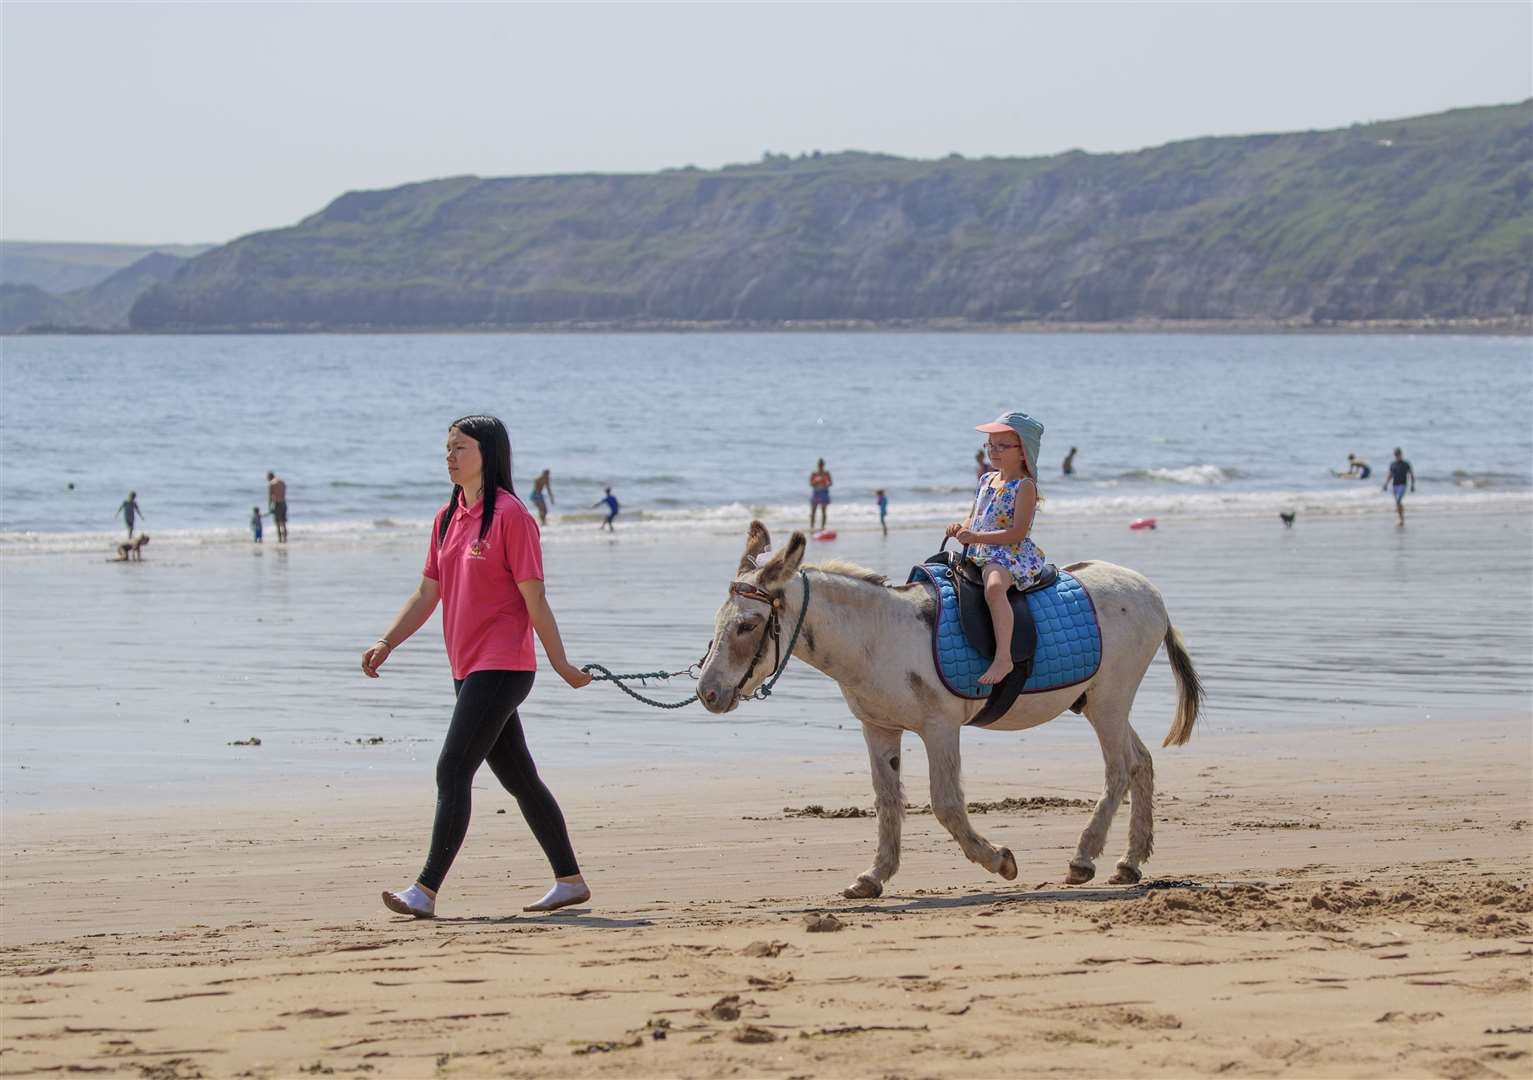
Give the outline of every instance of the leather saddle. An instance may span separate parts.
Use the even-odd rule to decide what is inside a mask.
[[[983,708],[971,723],[982,727],[1000,718],[1012,706],[1032,672],[1037,643],[1037,630],[1031,608],[1026,599],[1027,594],[1057,585],[1057,567],[1051,563],[1046,565],[1034,583],[1026,589],[1011,588],[1008,592],[1013,618],[1013,632],[1010,644],[1013,669],[1003,682],[992,687]],[[993,622],[985,598],[981,570],[958,551],[948,551],[944,548],[924,561],[925,565],[937,564],[947,567],[955,588],[960,626],[970,645],[985,657],[993,658],[998,651]]]

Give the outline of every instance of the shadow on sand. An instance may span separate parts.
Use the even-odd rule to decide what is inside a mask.
[[[591,909],[574,907],[548,913],[527,913],[493,916],[437,917],[434,921],[439,924],[458,926],[561,925],[600,929],[620,929],[646,927],[654,925],[653,921],[648,919],[614,919],[590,914]]]
[[[887,901],[849,901],[839,898],[828,898],[825,904],[815,907],[780,909],[786,914],[815,913],[826,911],[875,914],[916,912],[1041,902],[1086,904],[1142,898],[1151,892],[1166,889],[1203,889],[1205,884],[1186,880],[1148,880],[1133,885],[1117,886],[1074,887],[1065,886],[1022,892],[994,892],[972,893],[955,896],[925,896],[903,899],[891,898]]]

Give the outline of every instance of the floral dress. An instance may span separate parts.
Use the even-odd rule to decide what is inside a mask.
[[[1000,478],[995,471],[981,478],[971,519],[970,529],[975,532],[995,532],[1010,528],[1015,521],[1017,495],[1024,480],[1002,481],[998,488],[991,480]],[[996,563],[1008,568],[1019,589],[1033,584],[1046,565],[1043,553],[1028,536],[1018,544],[1008,545],[973,544],[967,550],[967,558],[980,568],[989,563]]]

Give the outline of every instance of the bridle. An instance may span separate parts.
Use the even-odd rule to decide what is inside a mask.
[[[803,588],[803,600],[798,618],[789,640],[785,656],[782,647],[780,629],[780,616],[786,596],[783,592],[769,592],[752,583],[738,580],[730,582],[729,591],[731,595],[767,604],[770,610],[755,652],[734,689],[738,695],[750,679],[757,664],[765,654],[768,641],[772,642],[774,650],[773,673],[754,693],[743,695],[743,700],[763,700],[771,695],[772,687],[781,675],[792,653],[805,619],[810,599],[810,586],[807,572],[799,570]],[[700,666],[711,657],[715,642],[711,642]]]

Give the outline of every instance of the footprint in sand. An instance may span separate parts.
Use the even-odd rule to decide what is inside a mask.
[[[329,1019],[349,1015],[348,1011],[334,1011],[316,1007],[311,1007],[304,1010],[280,1013],[279,1017],[289,1017],[299,1019]]]

